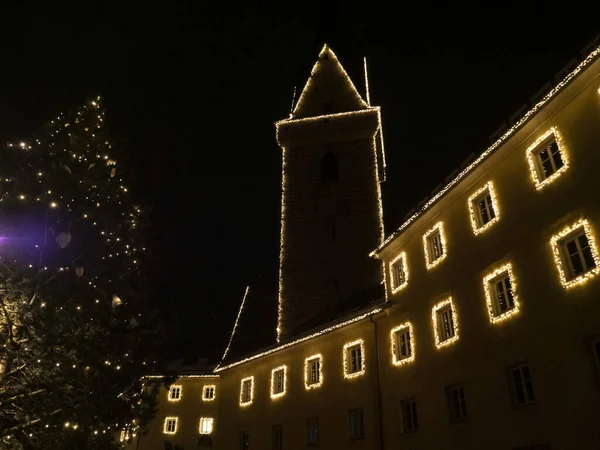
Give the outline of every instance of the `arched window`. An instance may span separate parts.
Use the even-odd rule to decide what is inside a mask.
[[[339,169],[338,160],[336,156],[331,152],[327,152],[322,156],[321,161],[321,182],[336,181],[339,179]]]

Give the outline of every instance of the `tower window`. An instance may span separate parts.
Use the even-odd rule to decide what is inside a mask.
[[[339,178],[339,168],[338,159],[334,153],[330,152],[326,152],[321,159],[321,182],[337,181]]]

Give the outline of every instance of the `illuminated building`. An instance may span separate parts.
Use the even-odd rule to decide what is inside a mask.
[[[281,449],[328,448],[391,449],[395,448],[578,449],[599,448],[597,425],[600,413],[600,262],[597,237],[600,232],[600,178],[595,174],[600,164],[600,46],[590,52],[494,142],[426,202],[395,231],[382,240],[381,193],[384,166],[380,110],[359,93],[329,48],[325,47],[289,118],[277,123],[278,141],[283,148],[283,180],[280,276],[277,343],[242,354],[233,352],[241,316],[250,301],[246,290],[225,355],[208,380],[181,377],[173,384],[182,388],[179,401],[169,401],[166,388],[161,393],[159,412],[140,450],[162,449],[164,439],[193,449],[198,438],[209,436],[214,449],[265,449],[281,444]],[[349,232],[330,198],[346,198],[358,204],[358,197],[345,197],[347,188],[362,191],[362,204],[354,247],[344,240]],[[347,183],[344,165],[327,155],[341,149],[341,141],[366,169]],[[214,401],[202,402],[201,389],[205,384],[217,387]],[[370,288],[373,282],[384,283],[385,293]],[[319,193],[310,199],[299,194],[304,191]],[[176,426],[164,421],[176,417]]]

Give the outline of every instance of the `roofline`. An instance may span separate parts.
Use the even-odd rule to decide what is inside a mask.
[[[335,323],[327,327],[288,342],[274,346],[268,347],[258,353],[245,358],[223,366],[219,365],[214,370],[215,373],[220,372],[259,358],[279,351],[284,349],[309,340],[332,331],[339,329],[378,313],[384,310],[388,306],[386,304],[371,309],[367,311],[344,321]]]
[[[178,378],[220,378],[220,375],[216,374],[212,373],[214,374],[176,374],[177,379]],[[168,375],[146,375],[141,378],[144,379],[163,379],[168,377]]]
[[[278,126],[281,124],[287,124],[300,122],[315,121],[326,118],[332,118],[342,116],[358,114],[365,113],[372,111],[379,111],[381,106],[368,106],[364,108],[351,111],[340,112],[308,117],[300,118],[294,118],[290,117],[276,121],[274,125]]]
[[[600,54],[600,46],[589,53],[577,67],[568,74],[537,103],[523,115],[520,119],[468,166],[464,169],[451,181],[398,228],[392,233],[374,250],[370,254],[371,257],[379,257],[381,251],[397,237],[401,235],[410,225],[436,203],[457,184],[462,179],[468,175],[514,134],[519,130],[531,119],[544,108],[549,101],[557,94],[567,87],[586,67],[592,64]]]

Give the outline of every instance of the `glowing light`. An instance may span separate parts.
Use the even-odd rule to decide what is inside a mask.
[[[279,267],[278,294],[278,315],[276,333],[276,342],[279,343],[283,332],[283,315],[284,311],[283,302],[283,280],[282,276],[283,268],[283,262],[285,254],[284,246],[285,238],[285,220],[286,206],[285,202],[286,186],[286,147],[282,147],[282,182],[281,205],[280,234],[280,244]]]
[[[411,322],[406,322],[393,328],[390,332],[390,347],[392,364],[395,366],[401,366],[413,362],[415,358],[415,349],[413,328]],[[406,357],[399,357],[400,350],[398,347],[399,345],[396,333],[408,331],[409,337],[408,343],[410,346],[410,355]]]
[[[405,252],[402,252],[392,260],[389,265],[391,285],[392,289],[392,293],[395,294],[407,286],[409,274]],[[398,271],[399,267],[401,269],[404,275],[403,281],[398,284]]]
[[[370,97],[369,86],[368,77],[367,60],[365,56],[364,58],[364,68],[365,86],[365,90],[366,100],[367,106],[370,106]]]
[[[232,331],[228,344],[224,352],[222,357],[221,362],[222,363],[226,357],[230,348],[235,332],[237,328],[240,317],[245,304],[246,298],[249,292],[249,286],[247,286],[236,318]]]
[[[352,342],[346,343],[343,348],[343,362],[344,378],[349,379],[355,378],[364,375],[366,368],[366,359],[364,343],[364,339],[360,339]],[[360,350],[360,360],[357,354],[357,366],[361,366],[353,372],[351,371],[352,367],[350,367],[351,362],[351,358],[348,354],[355,346],[359,346]]]
[[[449,345],[457,341],[459,337],[459,327],[458,318],[455,307],[452,297],[448,297],[446,300],[442,301],[435,305],[432,309],[432,318],[434,333],[435,340],[435,344],[438,349]],[[447,306],[449,304],[451,309],[452,315],[452,324],[454,331],[454,335],[446,339],[441,340],[440,331],[440,327],[438,323],[438,311]]]
[[[558,270],[561,283],[564,288],[570,288],[580,284],[584,284],[600,272],[600,259],[594,235],[590,225],[586,219],[581,219],[571,225],[566,227],[551,238],[551,246],[556,266]],[[585,233],[595,266],[589,270],[577,276],[570,278],[570,272],[568,268],[567,255],[564,254],[565,251],[562,244],[569,236],[581,231]]]
[[[202,400],[205,401],[209,402],[210,401],[214,401],[216,397],[216,385],[204,385],[202,389],[203,393]]]
[[[535,184],[536,190],[540,190],[554,181],[569,168],[569,163],[568,156],[565,150],[564,145],[558,130],[554,127],[552,127],[542,135],[528,148],[526,153],[531,176]],[[547,177],[543,179],[543,169],[539,165],[537,152],[543,144],[552,139],[553,137],[558,147],[561,158],[563,162],[563,166]]]
[[[164,421],[163,429],[163,433],[166,434],[172,435],[176,434],[177,429],[178,417],[174,417],[170,416],[172,417],[166,417]]]
[[[246,407],[252,404],[253,400],[254,388],[254,376],[249,376],[241,380],[240,391],[239,403],[241,407]],[[245,398],[245,390],[246,382],[248,382],[250,387],[249,391],[249,395]]]
[[[201,417],[199,423],[199,433],[204,435],[208,435],[212,433],[213,429],[214,419],[212,418],[205,417]]]
[[[381,312],[383,308],[374,308],[374,309],[366,313],[357,316],[353,318],[311,334],[295,340],[275,347],[227,365],[215,368],[213,372],[217,373],[245,363],[262,357],[282,350],[322,335],[332,331],[346,326],[350,324],[361,320],[374,314]]]
[[[169,389],[168,397],[168,401],[172,402],[176,402],[181,400],[182,396],[182,386],[180,385],[171,385]]]
[[[55,208],[59,205],[55,202],[51,202],[50,205],[50,207],[54,209]]]
[[[287,367],[288,366],[284,365],[273,369],[271,375],[271,386],[270,395],[272,399],[276,399],[282,397],[286,394],[287,378]],[[277,376],[281,373],[282,375],[282,391],[278,392],[277,389],[278,388],[277,383]]]
[[[321,354],[316,354],[311,356],[310,356],[305,359],[304,381],[306,390],[315,389],[323,385],[323,358]],[[318,381],[314,382],[312,380],[312,362],[318,361],[317,373]]]
[[[437,224],[423,235],[423,242],[426,265],[427,269],[431,269],[441,263],[446,257],[448,252],[447,243],[445,237],[444,231],[443,222],[438,222]],[[441,254],[436,258],[434,259],[431,257],[436,256],[429,253],[434,250],[430,248],[430,238],[434,233],[438,233],[440,243],[437,244],[441,246]]]
[[[587,56],[573,71],[568,74],[558,83],[535,105],[523,115],[520,119],[468,166],[464,169],[440,191],[427,202],[423,206],[420,210],[416,212],[408,219],[394,232],[388,236],[380,246],[371,253],[371,256],[377,256],[381,250],[389,244],[394,238],[398,236],[411,224],[451,189],[462,179],[469,174],[485,160],[499,147],[521,128],[551,100],[554,96],[560,92],[588,66],[593,62],[600,53],[600,46],[590,52]]]
[[[500,211],[494,187],[492,181],[490,181],[470,196],[467,203],[468,203],[470,218],[474,234],[478,235],[489,229],[494,224],[500,219]],[[478,213],[480,212],[478,208],[477,202],[482,196],[486,195],[488,191],[491,201],[490,209],[491,207],[494,213],[494,217],[484,224],[480,224]],[[489,210],[487,214],[490,214]]]
[[[511,264],[507,263],[485,276],[483,280],[484,290],[486,297],[486,302],[489,316],[492,323],[498,323],[505,320],[510,317],[519,312],[520,305],[518,300],[516,280],[513,273]],[[508,275],[511,287],[513,299],[513,307],[500,314],[495,314],[493,300],[492,283],[504,274]]]

